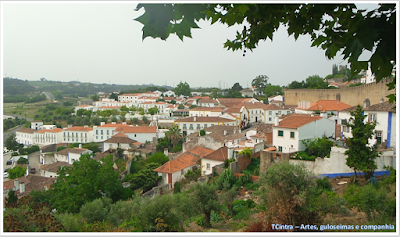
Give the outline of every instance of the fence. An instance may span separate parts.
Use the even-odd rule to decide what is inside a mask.
[[[147,192],[142,194],[142,197],[150,197],[150,199],[154,198],[154,197],[170,190],[170,185],[168,184],[164,184],[152,188],[152,189]]]

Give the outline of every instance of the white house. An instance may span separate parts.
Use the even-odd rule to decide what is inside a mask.
[[[70,167],[73,165],[66,163],[68,162],[54,162],[56,163],[41,165],[40,168],[40,175],[44,177],[57,177],[58,175],[57,173],[60,167],[66,166]]]
[[[264,107],[264,122],[267,124],[274,124],[275,118],[277,116],[279,117],[283,115],[290,114],[291,112],[291,110],[282,106],[278,106],[274,104],[269,104]]]
[[[61,161],[61,162],[65,162],[69,164],[71,164],[75,161],[78,161],[82,155],[87,154],[91,154],[94,152],[92,151],[87,149],[77,148],[66,148],[62,150],[57,152],[54,154],[56,162]]]
[[[34,136],[33,143],[39,145],[47,145],[61,143],[63,140],[62,133],[63,129],[59,128],[54,128],[52,129],[47,129],[39,130],[35,131]]]
[[[181,130],[184,136],[188,135],[192,133],[197,132],[202,129],[215,125],[219,125],[234,126],[236,125],[236,120],[234,120],[218,117],[198,117],[194,116],[196,117],[191,117],[183,118],[175,120],[174,124],[178,126]]]
[[[94,135],[93,141],[96,142],[102,142],[112,137],[114,131],[117,127],[124,126],[131,126],[125,123],[119,124],[113,122],[110,124],[106,124],[103,122],[102,121],[100,126],[93,126],[93,137]]]
[[[252,89],[244,89],[240,91],[240,92],[243,97],[253,97],[254,92],[253,91]]]
[[[383,103],[376,104],[363,108],[364,113],[362,114],[367,115],[363,122],[376,122],[376,126],[374,130],[373,138],[369,141],[371,146],[375,143],[379,144],[385,142],[387,148],[392,147],[396,147],[396,127],[397,129],[396,116],[395,103],[391,104],[388,102],[381,102]],[[350,121],[351,116],[350,111],[356,111],[356,106],[352,107],[347,109],[340,112],[339,116],[342,120],[342,138],[352,138],[352,133],[351,128],[343,124]]]
[[[189,109],[189,116],[194,117],[192,116],[203,117],[217,117],[221,115],[226,108],[222,107],[194,107],[196,108]]]
[[[199,158],[189,153],[186,152],[174,159],[167,162],[163,165],[153,170],[158,173],[158,175],[162,177],[161,181],[158,182],[159,185],[168,184],[170,185],[170,189],[174,187],[175,182],[179,181],[182,179],[189,169],[193,170],[198,167],[197,161],[198,163]]]
[[[40,128],[43,124],[43,121],[32,121],[31,124],[31,129],[38,130],[40,130]]]
[[[281,95],[274,95],[276,96],[272,96],[268,97],[268,103],[271,104],[282,104],[284,101],[284,97]]]
[[[325,137],[333,137],[335,133],[335,122],[326,118],[319,116],[292,114],[279,121],[278,117],[275,118],[275,124],[273,127],[273,144],[279,152],[287,153],[299,151],[304,151],[305,147],[302,142],[303,140],[310,139],[315,139]]]
[[[197,102],[198,106],[203,107],[214,107],[218,105],[218,101],[213,99],[208,99],[202,98]]]
[[[33,145],[33,141],[34,135],[35,130],[30,128],[22,128],[17,131],[16,132],[16,136],[15,138],[18,143],[27,146]]]
[[[103,152],[104,152],[112,148],[115,149],[120,148],[126,150],[130,149],[134,147],[136,148],[141,146],[144,144],[139,142],[138,142],[135,140],[128,138],[128,136],[122,133],[117,133],[119,134],[114,135],[110,138],[103,142]]]
[[[175,97],[176,96],[174,91],[170,90],[167,91],[162,93],[164,97]]]
[[[338,100],[320,100],[314,103],[309,102],[311,101],[300,100],[298,103],[298,107],[295,108],[295,113],[300,114],[311,114],[315,112],[313,111],[327,112],[325,113],[331,114],[338,115],[341,110],[349,108],[351,106],[342,102]]]
[[[121,126],[115,129],[113,133],[113,135],[114,135],[121,132],[128,136],[128,138],[135,140],[139,142],[144,143],[153,141],[153,138],[157,138],[158,129],[157,126],[136,126],[131,125],[127,126]]]
[[[209,154],[204,156],[201,160],[201,165],[200,163],[201,170],[201,174],[204,175],[208,175],[212,173],[212,168],[217,165],[223,164],[228,158],[228,147],[222,147],[217,150]]]
[[[63,142],[66,143],[88,143],[93,142],[93,129],[92,127],[84,126],[85,127],[77,126],[73,126],[75,127],[64,128],[63,131]]]

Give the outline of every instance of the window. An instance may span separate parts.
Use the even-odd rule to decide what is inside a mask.
[[[96,135],[98,135],[98,130],[96,130]]]
[[[184,175],[185,174],[184,170],[181,170],[181,175]]]
[[[207,124],[204,124],[204,128],[207,128]]]
[[[269,115],[272,115],[272,111],[269,111]]]
[[[295,138],[295,133],[294,132],[290,132],[290,138]]]
[[[382,131],[377,131],[375,132],[376,134],[377,143],[380,144],[382,143]]]
[[[273,118],[269,117],[269,121],[272,121],[272,119]]]
[[[368,122],[376,122],[376,114],[374,113],[370,113],[368,116]]]
[[[281,111],[278,111],[278,115],[281,115]]]
[[[76,137],[78,137],[78,133],[76,133]]]
[[[107,130],[107,135],[109,135],[109,130]]]
[[[101,139],[103,139],[103,136],[101,136]]]
[[[183,129],[187,129],[186,124],[183,124]]]
[[[103,135],[103,130],[101,130],[101,135]]]
[[[96,136],[96,139],[98,139],[98,136]]]
[[[134,138],[135,137],[138,135],[134,134]]]
[[[344,126],[343,127],[343,132],[349,133],[350,131],[350,127]]]
[[[193,129],[193,124],[190,124],[189,127],[189,129]]]
[[[200,127],[200,124],[197,124],[197,128],[199,131]]]
[[[283,137],[283,131],[282,130],[278,130],[278,135],[279,137]]]
[[[207,167],[206,165],[208,171],[209,169],[210,171],[210,163],[207,163]]]
[[[278,146],[278,151],[281,152],[282,152],[282,146]]]

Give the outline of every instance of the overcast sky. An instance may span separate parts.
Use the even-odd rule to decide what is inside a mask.
[[[310,47],[311,43],[309,36],[300,36],[296,42],[293,36],[288,37],[286,29],[282,27],[273,37],[273,43],[269,40],[260,42],[259,47],[252,52],[247,51],[245,58],[242,51],[228,51],[222,46],[227,39],[234,39],[237,31],[243,27],[234,26],[229,28],[221,24],[210,25],[210,22],[199,22],[200,29],[192,29],[192,38],[184,38],[183,43],[176,35],[172,35],[165,41],[149,38],[142,41],[142,24],[132,20],[143,14],[144,10],[134,11],[138,2],[128,2],[116,3],[110,2],[62,3],[58,2],[24,3],[2,2],[2,53],[3,61],[2,70],[3,76],[29,80],[39,80],[43,77],[55,81],[75,81],[114,84],[147,84],[175,86],[181,81],[187,81],[191,87],[218,87],[227,88],[238,82],[245,88],[251,85],[252,79],[259,75],[267,75],[271,84],[284,86],[295,80],[301,81],[312,75],[326,76],[331,73],[333,64],[342,65],[347,64],[340,55],[329,61],[321,48]],[[363,8],[367,7],[373,9],[378,4],[362,4]]]

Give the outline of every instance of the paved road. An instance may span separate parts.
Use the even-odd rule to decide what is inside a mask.
[[[8,132],[3,133],[3,142],[13,133],[15,134],[17,130],[22,129],[20,128],[24,127],[24,125],[20,125],[16,127],[11,130],[7,131]]]
[[[12,168],[12,165],[6,165],[6,161],[11,157],[11,153],[7,153],[9,154],[2,155],[3,159],[3,165],[2,176],[3,178],[4,170],[7,168]],[[4,178],[3,181],[7,181],[9,180],[8,178]]]
[[[28,158],[29,160],[29,168],[34,168],[36,169],[36,173],[31,175],[40,175],[40,169],[39,169],[41,164],[40,163],[40,151],[39,151],[29,154]]]
[[[21,119],[25,119],[25,117],[23,116],[13,114],[9,114],[3,113],[3,115],[12,116],[13,117],[17,117]],[[32,122],[30,121],[34,121],[32,118],[28,118],[27,116],[26,120]]]
[[[43,91],[42,93],[48,98],[46,99],[53,100],[51,101],[55,100],[55,99],[52,93],[48,91]]]

